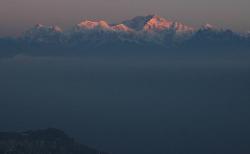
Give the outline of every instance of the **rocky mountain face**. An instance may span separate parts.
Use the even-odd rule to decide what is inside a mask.
[[[3,154],[107,154],[107,153],[99,151],[95,149],[81,144],[77,142],[72,138],[68,137],[63,131],[56,129],[55,129],[49,128],[51,129],[38,130],[34,131],[18,132],[0,132],[0,153]]]

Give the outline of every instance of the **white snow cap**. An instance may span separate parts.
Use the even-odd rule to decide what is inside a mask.
[[[104,20],[96,21],[85,20],[83,21],[77,25],[79,28],[88,29],[94,29],[98,28],[105,29],[110,29],[110,28],[109,24],[105,21]]]
[[[214,29],[214,26],[213,25],[206,23],[208,24],[203,25],[202,28],[203,29]]]
[[[181,23],[169,20],[164,18],[157,15],[149,15],[147,16],[138,16],[130,20],[127,20],[123,22],[123,24],[137,31],[154,32],[166,30],[170,29],[174,30],[178,32],[192,31],[194,29]]]

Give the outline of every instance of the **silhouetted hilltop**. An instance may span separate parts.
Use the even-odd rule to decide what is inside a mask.
[[[97,150],[81,144],[77,142],[72,138],[68,137],[63,131],[57,129],[51,128],[47,129],[33,131],[19,132],[0,132],[0,154],[105,154],[107,153],[103,152]]]

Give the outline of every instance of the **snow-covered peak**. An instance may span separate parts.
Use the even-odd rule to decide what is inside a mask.
[[[52,26],[53,31],[60,32],[64,31],[58,26]]]
[[[155,15],[149,15],[147,16],[139,16],[135,17],[130,20],[127,20],[123,22],[122,23],[130,28],[135,30],[138,31],[143,30],[143,28],[147,22],[151,19],[153,19],[151,18]]]
[[[211,30],[216,28],[212,25],[210,24],[206,24],[204,25],[203,25],[201,29],[206,30]]]
[[[84,20],[86,21],[83,21],[77,25],[78,28],[83,29],[107,29],[105,30],[109,29],[110,29],[110,28],[109,24],[105,21],[104,20],[96,21]]]
[[[169,29],[173,30],[177,32],[189,32],[195,30],[191,27],[190,27],[178,22],[174,22],[166,19],[162,17],[155,15],[153,15],[151,19],[145,24],[144,29],[145,31],[152,32],[157,32],[165,30],[169,30]]]
[[[46,26],[41,24],[37,24],[30,30],[35,31],[40,31],[55,32],[62,32],[63,31],[60,27],[55,25],[51,26]]]
[[[36,24],[34,27],[28,30],[24,33],[23,38],[24,38],[31,41],[42,42],[55,42],[59,41],[63,33],[62,29],[60,27],[56,26],[47,26],[40,24]]]
[[[193,32],[194,30],[194,28],[188,26],[178,22],[174,22],[172,26],[172,28],[177,32],[181,32],[179,33],[186,32]]]
[[[128,32],[132,32],[133,30],[130,28],[123,24],[120,24],[112,26],[112,29],[116,31]]]
[[[134,18],[130,20],[124,21],[123,24],[137,31],[153,32],[160,32],[166,30],[173,30],[177,32],[186,32],[193,31],[193,28],[185,25],[181,23],[175,22],[156,15],[149,15],[147,16],[139,16]]]
[[[145,25],[144,24],[143,30],[149,32],[157,31],[161,31],[166,29],[170,29],[173,23],[172,21],[167,20],[164,18],[154,15],[150,20],[149,19]]]
[[[247,31],[244,35],[248,38],[250,38],[250,31]]]
[[[37,24],[33,27],[37,29],[44,27],[45,26],[41,24]]]

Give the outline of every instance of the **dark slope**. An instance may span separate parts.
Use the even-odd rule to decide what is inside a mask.
[[[56,129],[51,128],[49,129],[39,130],[35,131],[17,132],[0,132],[0,154],[107,154],[105,153],[81,144],[75,141],[71,138],[66,135],[63,131]]]

